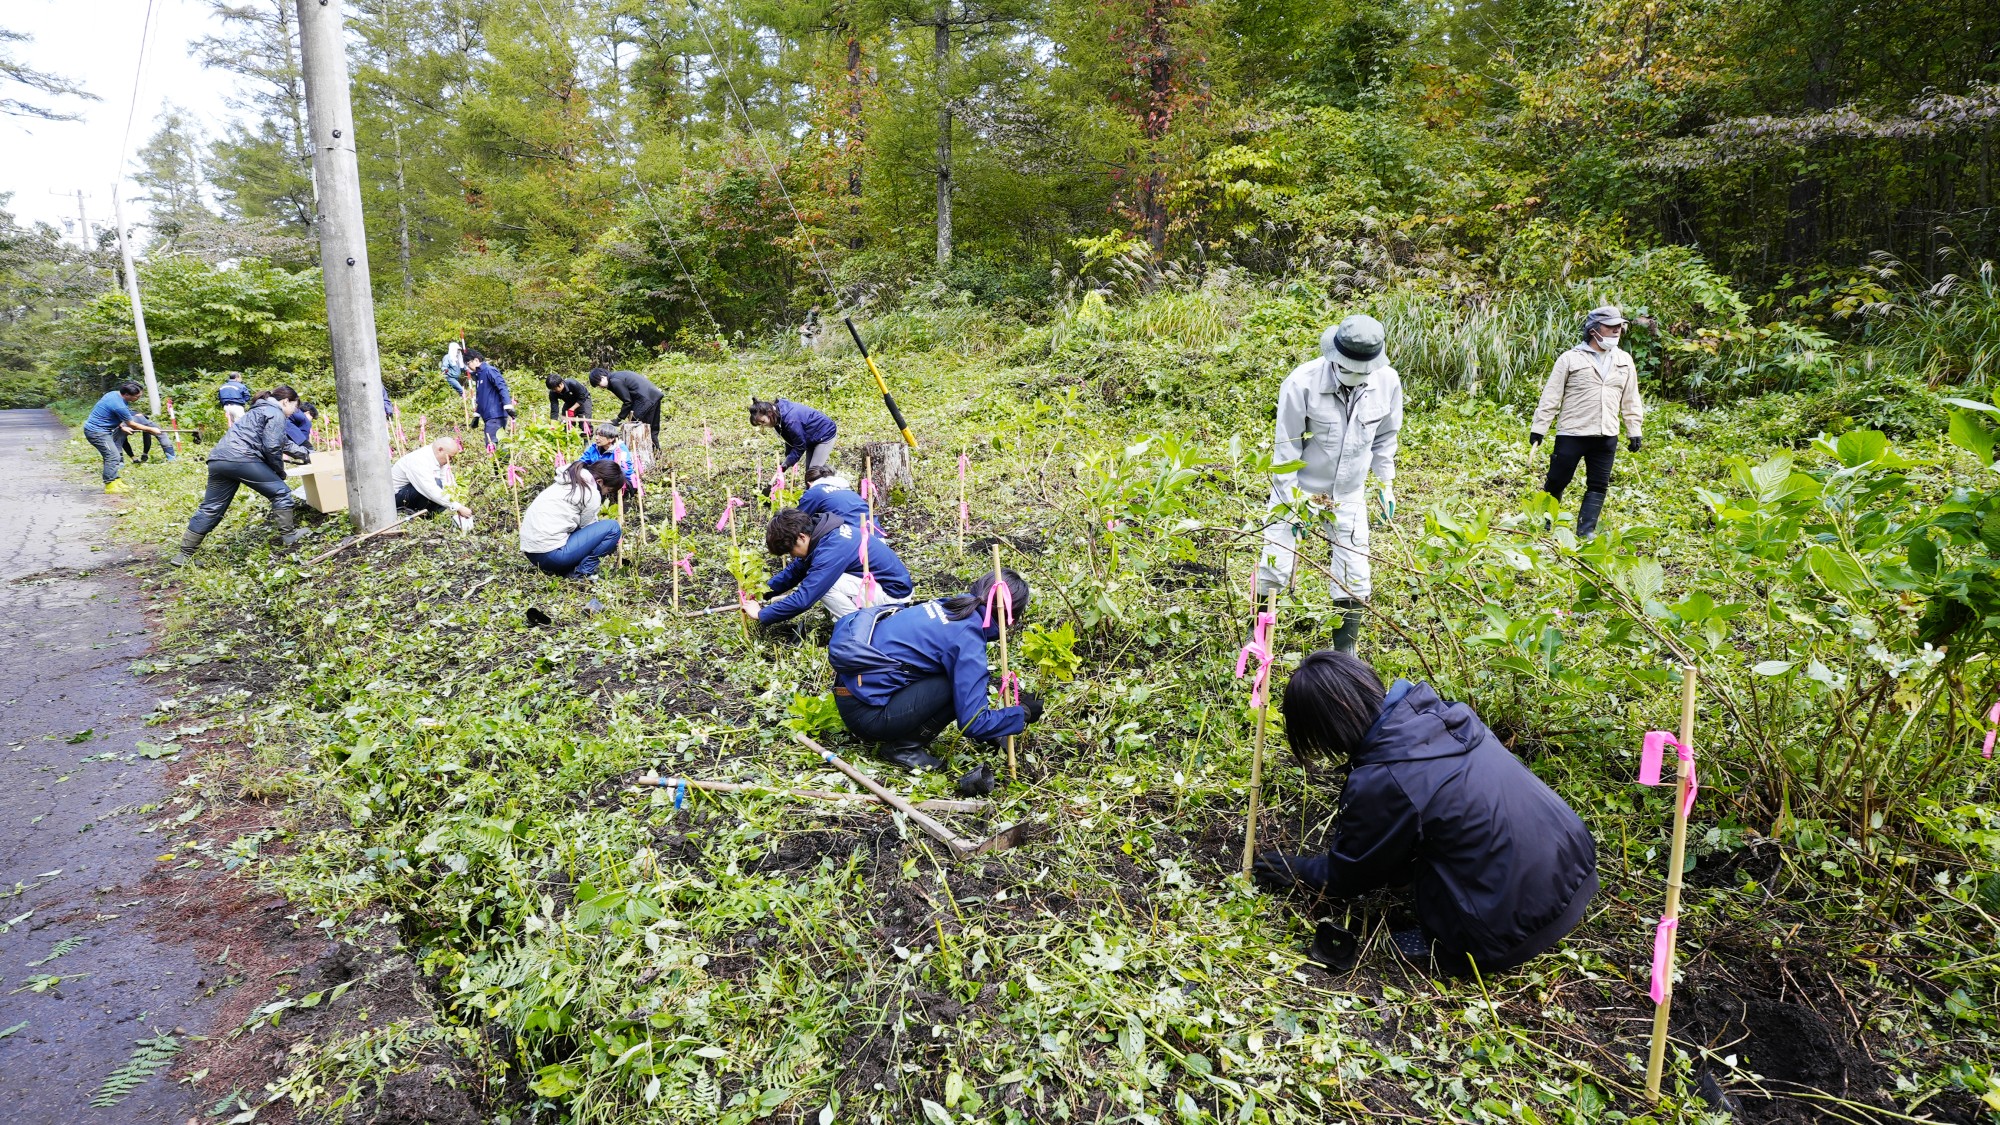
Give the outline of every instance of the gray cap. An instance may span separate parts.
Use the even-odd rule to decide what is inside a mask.
[[[1605,326],[1622,325],[1628,323],[1617,305],[1604,305],[1591,310],[1586,316],[1583,326],[1582,335],[1587,342],[1598,329]]]
[[[598,437],[616,439],[620,436],[619,429],[614,423],[598,423],[594,430],[594,435]]]
[[[1356,314],[1346,318],[1336,326],[1326,330],[1321,339],[1321,354],[1331,363],[1350,372],[1366,374],[1380,369],[1388,364],[1385,352],[1385,328],[1379,321],[1365,314]]]

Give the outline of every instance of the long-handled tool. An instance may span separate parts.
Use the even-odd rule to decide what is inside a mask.
[[[908,447],[913,450],[917,448],[917,442],[888,388],[884,379],[850,317],[843,316],[843,320],[865,363],[876,382],[891,415]]]
[[[741,607],[739,603],[731,603],[722,605],[693,610],[685,612],[681,615],[686,618],[703,617],[733,611],[740,611]]]
[[[903,813],[909,821],[946,847],[955,859],[961,859],[1017,846],[1033,836],[1039,827],[1034,821],[1024,820],[1008,827],[981,841],[973,841],[959,836],[906,799],[883,786],[871,777],[803,734],[794,732],[794,739],[820,755],[823,759],[891,807]]]
[[[378,530],[345,540],[319,555],[309,560],[306,565],[315,565],[346,549],[394,530],[413,520],[430,513],[416,512],[401,518]]]
[[[664,777],[650,770],[638,777],[635,784],[641,788],[656,787],[678,792],[681,788],[722,793],[751,793],[775,796],[841,802],[881,803],[874,794],[801,789],[787,789],[752,783],[717,782],[680,777]],[[988,808],[989,802],[981,800],[941,800],[916,801],[916,808],[942,812],[978,812]]]

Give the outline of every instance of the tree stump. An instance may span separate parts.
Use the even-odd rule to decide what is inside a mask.
[[[642,470],[646,472],[652,471],[654,459],[650,427],[645,423],[634,421],[628,421],[620,424],[620,437]]]
[[[898,490],[913,494],[916,488],[909,447],[901,441],[864,443],[856,454],[857,481],[865,476],[873,480],[876,493],[887,502],[896,502]]]

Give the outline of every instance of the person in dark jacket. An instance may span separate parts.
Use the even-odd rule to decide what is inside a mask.
[[[468,374],[473,383],[475,412],[482,422],[486,441],[489,446],[497,445],[499,434],[516,412],[516,403],[502,372],[485,358],[478,349],[468,349],[465,354],[468,365]]]
[[[247,410],[252,398],[252,392],[245,382],[241,372],[231,372],[226,375],[225,383],[218,388],[217,399],[224,412],[227,424],[232,426]]]
[[[871,608],[851,614],[835,626],[828,656],[835,673],[835,704],[847,729],[862,740],[875,743],[883,760],[913,769],[940,769],[944,764],[927,749],[954,720],[964,737],[989,743],[1020,733],[1042,717],[1043,702],[1033,694],[1021,692],[1019,705],[990,706],[987,645],[999,637],[1000,621],[987,622],[983,611],[996,580],[990,572],[975,580],[967,594],[912,605]],[[1025,611],[1031,594],[1023,578],[1011,569],[1001,572],[1017,615]]]
[[[766,604],[748,600],[742,608],[747,616],[768,625],[790,621],[820,603],[837,622],[860,608],[906,601],[914,589],[905,565],[879,536],[864,533],[833,515],[813,515],[793,507],[774,516],[766,530],[766,547],[772,555],[790,556],[787,565],[769,580],[767,597],[783,595]]]
[[[239,487],[246,485],[271,500],[271,517],[284,545],[294,545],[305,533],[297,527],[297,512],[292,493],[284,474],[285,430],[287,418],[298,409],[297,393],[288,386],[281,385],[258,394],[247,411],[214,446],[207,458],[208,480],[205,494],[184,532],[178,552],[169,561],[181,567],[228,512]]]
[[[544,381],[549,394],[550,420],[563,420],[568,418],[591,419],[592,400],[588,386],[581,381],[550,374]],[[581,422],[586,426],[591,423]]]
[[[664,395],[654,384],[639,374],[629,371],[613,371],[598,366],[588,373],[591,387],[607,389],[621,402],[621,410],[613,420],[614,424],[630,419],[646,424],[649,428],[654,452],[658,454],[660,446],[661,410]]]
[[[318,415],[317,407],[309,402],[301,402],[286,420],[287,459],[300,464],[310,463],[314,451],[312,430]]]
[[[771,402],[760,402],[753,397],[748,416],[753,425],[774,428],[787,447],[782,467],[788,470],[803,459],[808,469],[824,466],[830,458],[837,433],[837,425],[831,418],[817,410],[780,397]]]
[[[1594,840],[1576,813],[1498,741],[1468,705],[1442,700],[1430,686],[1399,679],[1385,691],[1373,668],[1350,654],[1325,649],[1307,656],[1286,685],[1282,706],[1289,743],[1302,762],[1321,754],[1346,756],[1348,769],[1335,840],[1323,857],[1266,852],[1255,860],[1254,875],[1266,888],[1296,888],[1332,898],[1349,898],[1383,887],[1410,885],[1421,933],[1395,934],[1398,948],[1419,959],[1427,949],[1442,971],[1493,973],[1520,965],[1550,949],[1577,926],[1598,886]]]
[[[798,506],[799,510],[815,515],[828,514],[838,516],[844,523],[859,529],[865,520],[872,519],[869,503],[852,489],[836,471],[829,467],[823,466],[806,471],[807,488],[802,493]],[[879,534],[879,526],[871,525]]]

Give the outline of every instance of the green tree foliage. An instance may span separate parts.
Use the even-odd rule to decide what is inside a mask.
[[[155,365],[166,379],[200,370],[269,369],[282,372],[325,365],[328,354],[323,293],[317,270],[290,272],[258,260],[216,267],[189,256],[166,256],[141,265],[139,274]],[[122,373],[138,361],[129,303],[121,289],[101,292],[62,324],[58,333],[60,359],[66,370]]]

